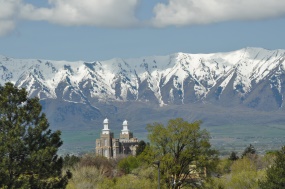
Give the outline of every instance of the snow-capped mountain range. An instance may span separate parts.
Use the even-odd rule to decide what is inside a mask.
[[[110,60],[104,61],[86,62],[82,61],[74,62],[45,60],[23,59],[17,59],[0,56],[0,81],[1,85],[8,81],[16,84],[17,86],[26,88],[30,96],[37,96],[41,99],[60,99],[64,101],[85,104],[91,104],[96,108],[96,102],[111,102],[115,101],[122,102],[130,101],[149,102],[162,106],[174,104],[185,104],[201,102],[208,103],[223,103],[224,99],[231,104],[236,103],[255,108],[267,109],[261,105],[265,103],[268,96],[272,96],[275,102],[274,109],[283,108],[285,61],[285,50],[267,50],[260,48],[245,48],[237,51],[224,53],[202,54],[196,54],[178,53],[166,56],[154,56],[130,59],[115,58]],[[267,98],[261,93],[266,92]]]
[[[82,61],[75,62],[27,59],[17,59],[0,56],[0,84],[3,85],[7,82],[13,82],[16,86],[26,88],[30,97],[38,96],[41,100],[43,111],[47,116],[52,129],[60,129],[63,134],[64,145],[62,151],[70,152],[94,149],[94,140],[101,132],[103,120],[107,117],[110,122],[110,128],[117,133],[122,129],[121,124],[126,118],[129,122],[129,128],[140,138],[146,139],[145,125],[149,123],[158,122],[164,123],[171,118],[181,117],[188,121],[202,120],[204,125],[212,132],[214,137],[222,135],[228,136],[234,130],[243,136],[249,130],[257,135],[262,137],[266,136],[271,141],[279,133],[284,133],[284,126],[285,118],[284,114],[285,76],[285,50],[268,50],[260,48],[246,48],[232,52],[207,54],[196,54],[178,53],[166,56],[156,56],[128,59],[117,58],[105,61],[86,62]],[[272,130],[272,134],[264,133]]]

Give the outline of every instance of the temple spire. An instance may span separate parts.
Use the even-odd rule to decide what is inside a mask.
[[[102,129],[102,134],[110,134],[110,129],[108,128],[109,122],[107,118],[103,121],[104,129]]]
[[[123,130],[121,130],[122,132],[122,134],[129,134],[128,123],[126,119],[123,123]]]

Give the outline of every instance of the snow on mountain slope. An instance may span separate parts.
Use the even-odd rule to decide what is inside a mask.
[[[75,62],[44,60],[23,59],[16,59],[0,56],[0,84],[2,85],[9,81],[20,87],[26,87],[30,96],[37,96],[42,99],[47,98],[61,98],[64,100],[79,103],[86,103],[92,99],[96,99],[100,101],[126,101],[130,100],[141,101],[153,101],[161,105],[176,103],[183,103],[207,100],[211,91],[216,90],[215,93],[219,96],[223,94],[225,89],[229,87],[241,97],[248,95],[256,85],[268,79],[271,88],[276,88],[278,94],[283,97],[283,79],[282,75],[285,69],[285,50],[267,50],[259,48],[245,48],[233,52],[223,53],[201,54],[194,54],[178,53],[167,56],[153,56],[140,58],[126,59],[117,58],[105,61],[89,62],[85,62],[81,61]]]

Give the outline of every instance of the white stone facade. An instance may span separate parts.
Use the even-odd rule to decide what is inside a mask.
[[[128,129],[128,123],[126,119],[123,123],[123,129],[121,130],[120,137],[119,139],[114,138],[114,133],[111,132],[109,128],[109,120],[106,118],[103,122],[103,127],[102,132],[99,139],[96,139],[96,147],[95,149],[96,155],[103,156],[107,158],[115,158],[119,156],[120,155],[136,155],[136,149],[138,145],[138,139],[133,137],[133,133]]]

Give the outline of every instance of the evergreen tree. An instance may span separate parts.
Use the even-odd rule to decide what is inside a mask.
[[[62,176],[62,172],[63,160],[57,156],[58,149],[62,144],[60,137],[60,131],[53,132],[49,129],[49,124],[45,115],[41,111],[41,106],[38,98],[27,98],[27,93],[25,89],[19,89],[11,83],[6,83],[5,86],[0,86],[0,188],[65,188],[69,177],[71,176],[68,171],[66,175]]]
[[[249,146],[245,148],[244,152],[242,154],[242,158],[248,155],[256,155],[256,151],[253,145],[251,143]]]
[[[265,181],[261,181],[259,184],[260,188],[263,189],[280,189],[285,188],[285,176],[284,178],[285,172],[285,146],[283,146],[281,150],[276,153],[276,157],[272,166],[267,169],[266,173],[266,177]]]
[[[238,157],[236,152],[232,151],[228,159],[232,161],[235,161],[239,159],[239,157]]]
[[[138,147],[136,149],[136,156],[139,156],[144,150],[147,144],[146,145],[145,141],[141,140],[138,144]]]
[[[67,154],[68,155],[64,156],[63,161],[63,167],[66,168],[70,168],[74,167],[80,160],[80,157],[79,157],[75,155],[71,155]]]

